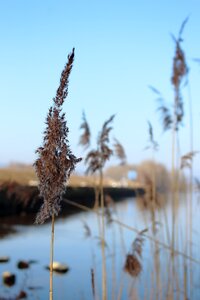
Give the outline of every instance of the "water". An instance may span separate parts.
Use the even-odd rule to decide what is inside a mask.
[[[172,258],[169,250],[164,246],[170,244],[172,228],[171,204],[168,200],[156,213],[154,218],[151,211],[143,207],[142,202],[133,198],[128,198],[116,204],[111,217],[129,226],[134,230],[119,225],[115,222],[106,225],[106,252],[108,299],[166,299],[171,290],[174,299],[183,299],[187,293],[189,299],[200,299],[200,264],[192,261],[182,255],[176,255]],[[96,299],[100,299],[101,293],[101,253],[98,217],[92,212],[82,212],[63,218],[57,219],[55,227],[55,243],[54,260],[68,265],[70,269],[66,274],[54,274],[54,300],[68,299],[72,300],[93,299],[91,279],[91,270],[94,271]],[[1,280],[0,291],[0,299],[13,299],[22,290],[26,291],[29,299],[48,299],[49,281],[49,271],[45,268],[49,263],[50,235],[51,227],[49,223],[42,225],[29,225],[33,223],[29,219],[29,224],[23,224],[26,219],[22,217],[17,219],[13,218],[1,219],[1,227],[7,223],[10,233],[0,239],[0,256],[6,255],[10,257],[9,263],[0,263],[0,276],[5,270],[15,273],[17,277],[16,284],[11,287],[6,287]],[[190,243],[186,241],[188,224],[187,217],[189,209],[187,205],[188,197],[181,195],[176,215],[175,248],[200,262],[199,244],[199,204],[197,196],[193,196],[192,229],[192,251],[189,247]],[[123,270],[126,258],[126,254],[131,252],[131,246],[137,235],[137,231],[148,229],[145,233],[154,239],[158,239],[162,244],[156,244],[144,236],[141,261],[142,270],[139,276],[135,278],[131,276]],[[28,270],[19,270],[16,263],[20,260],[35,260]],[[89,228],[92,236],[86,236],[85,223]],[[154,234],[152,228],[157,229]],[[191,235],[188,232],[188,240]]]

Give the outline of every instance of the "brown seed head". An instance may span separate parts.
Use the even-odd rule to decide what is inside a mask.
[[[80,136],[79,145],[83,145],[81,146],[85,147],[85,149],[89,147],[90,143],[91,135],[90,129],[88,123],[86,119],[86,117],[84,111],[82,117],[83,121],[80,127],[83,131],[82,135]]]
[[[42,206],[36,218],[36,223],[43,223],[48,218],[53,215],[57,215],[60,210],[60,203],[62,199],[62,196],[65,191],[66,182],[76,165],[81,159],[74,156],[70,149],[68,138],[67,138],[69,130],[65,120],[65,114],[62,113],[62,105],[68,94],[68,88],[69,76],[71,71],[74,58],[74,48],[68,57],[68,61],[61,75],[60,85],[57,91],[56,96],[53,100],[53,105],[49,110],[46,121],[46,129],[44,133],[43,146],[38,148],[36,152],[39,155],[34,164],[37,176],[39,180],[39,185],[40,195],[44,201]]]
[[[182,38],[182,34],[186,23],[187,23],[188,19],[189,18],[185,19],[181,26],[181,28],[179,32],[179,35],[177,39],[173,36],[173,38],[175,42],[175,54],[173,60],[172,76],[171,81],[174,88],[175,94],[175,100],[174,104],[175,110],[175,116],[176,118],[174,126],[175,126],[175,130],[178,130],[179,125],[182,121],[184,114],[183,103],[180,88],[181,88],[181,84],[188,73],[188,68],[187,66],[184,52],[181,46]]]
[[[113,153],[112,149],[110,149],[109,144],[109,134],[112,129],[110,125],[114,118],[113,114],[103,125],[102,129],[98,137],[97,144],[97,149],[95,150],[91,150],[87,155],[85,159],[85,163],[89,165],[86,171],[88,174],[89,172],[94,173],[95,171],[103,169],[104,166],[106,162],[110,157]]]
[[[124,267],[124,271],[130,274],[131,276],[136,277],[140,274],[142,270],[142,266],[140,262],[137,258],[137,257],[131,254],[128,254],[126,257],[126,259]]]
[[[124,271],[128,272],[131,276],[136,277],[141,273],[142,269],[141,259],[142,255],[142,249],[144,241],[144,233],[149,230],[147,228],[138,233],[132,244],[131,250],[130,253],[127,254],[124,267]]]
[[[121,165],[125,165],[126,163],[126,155],[125,150],[121,143],[115,138],[114,141],[115,141],[114,146],[114,151],[117,158],[120,159]]]

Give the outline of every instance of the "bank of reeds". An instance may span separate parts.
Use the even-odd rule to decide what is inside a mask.
[[[111,197],[105,195],[103,184],[104,170],[105,164],[115,151],[122,164],[126,164],[126,156],[123,146],[116,138],[112,149],[110,145],[110,133],[112,129],[113,115],[104,123],[97,139],[96,148],[88,151],[85,160],[87,168],[87,172],[93,175],[97,174],[98,182],[95,186],[95,206],[90,208],[65,198],[65,203],[96,214],[98,218],[99,231],[102,260],[102,285],[101,300],[108,300],[107,291],[108,287],[107,280],[106,233],[106,224],[129,230],[134,234],[129,244],[130,248],[124,257],[125,263],[121,268],[135,280],[140,278],[141,274],[146,270],[147,278],[153,281],[146,288],[146,293],[143,299],[192,299],[193,280],[192,275],[192,267],[200,265],[200,259],[193,257],[192,244],[193,240],[192,213],[192,170],[190,174],[190,201],[186,218],[186,245],[185,249],[180,250],[180,232],[177,222],[177,213],[179,205],[179,195],[181,184],[181,173],[186,168],[192,169],[193,158],[196,153],[191,142],[191,151],[181,157],[180,153],[179,132],[184,116],[184,104],[181,91],[184,79],[187,77],[188,71],[184,52],[182,48],[182,33],[187,22],[186,18],[181,27],[177,38],[173,37],[175,45],[171,82],[174,90],[173,111],[168,107],[161,93],[156,88],[151,88],[157,96],[159,101],[158,110],[161,114],[163,130],[171,130],[172,136],[171,154],[172,158],[171,177],[165,167],[156,163],[156,155],[158,148],[158,144],[155,140],[152,124],[148,122],[149,139],[147,149],[152,149],[151,162],[141,164],[138,168],[138,178],[144,185],[146,193],[138,201],[139,205],[150,211],[150,222],[144,230],[126,224],[126,220],[120,220],[116,211],[111,209]],[[48,218],[52,219],[51,259],[50,264],[50,288],[49,299],[53,299],[53,281],[52,277],[54,225],[55,216],[60,212],[60,205],[65,189],[65,184],[79,159],[74,156],[69,148],[69,143],[67,138],[68,130],[62,110],[62,105],[68,93],[68,81],[74,58],[74,49],[68,58],[68,62],[61,76],[60,84],[47,117],[47,127],[45,131],[43,145],[37,151],[39,157],[36,161],[35,166],[39,180],[40,193],[45,201],[37,217],[37,222],[42,223]],[[88,150],[91,144],[91,134],[85,113],[83,113],[83,122],[80,128],[84,131],[78,143]],[[172,207],[171,212],[171,229],[164,209],[164,213],[159,215],[159,210],[167,204],[163,199],[163,195],[169,193],[169,186],[171,186]],[[93,299],[97,299],[96,276],[95,267],[90,270]],[[148,249],[148,260],[142,256],[144,244],[148,241],[150,245]],[[88,237],[91,237],[91,230],[87,223],[82,223]],[[117,299],[121,299],[123,286],[121,284]],[[163,253],[166,258],[162,266],[160,258]],[[149,269],[144,263],[153,262]],[[123,233],[121,230],[121,241],[123,244]],[[113,249],[117,245],[114,240]],[[158,234],[158,227],[162,229]],[[147,274],[151,271],[152,277]],[[116,281],[115,275],[112,281]]]

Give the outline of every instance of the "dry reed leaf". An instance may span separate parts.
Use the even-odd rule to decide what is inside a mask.
[[[98,240],[98,244],[101,248],[103,243],[104,248],[110,249],[109,248],[109,247],[105,239],[99,236],[96,236],[95,239]]]
[[[85,232],[85,237],[87,238],[92,236],[92,233],[90,228],[86,222],[87,221],[82,220],[84,221],[82,221]]]
[[[148,125],[149,141],[149,145],[144,149],[149,149],[151,148],[155,151],[157,151],[159,147],[158,143],[154,140],[154,136],[152,124],[151,125],[150,121],[147,121]]]
[[[109,225],[113,222],[112,217],[112,212],[109,206],[108,208],[107,205],[104,210],[104,212],[106,220],[106,224]]]
[[[95,279],[94,270],[92,267],[91,272],[91,280],[92,290],[93,296],[95,299],[95,293],[96,295],[95,290]]]
[[[114,200],[113,199],[109,194],[105,194],[104,196],[104,200],[105,206],[113,206],[114,204]]]
[[[150,90],[151,89],[153,93],[157,94],[158,96],[162,97],[162,95],[159,90],[154,87],[150,85],[148,86]]]
[[[200,191],[200,180],[197,178],[195,178],[195,191],[199,193]]]
[[[191,168],[191,164],[194,156],[199,152],[197,151],[192,151],[190,152],[189,152],[181,157],[181,163],[180,168],[182,169],[188,167],[186,168]]]

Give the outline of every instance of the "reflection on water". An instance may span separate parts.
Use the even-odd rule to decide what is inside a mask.
[[[15,228],[11,226],[6,224],[2,224],[1,226],[0,224],[0,239],[4,239],[3,238],[8,236],[9,234],[13,234],[17,232]]]
[[[170,201],[166,202],[152,216],[152,210],[143,205],[142,201],[130,198],[116,204],[108,214],[109,218],[106,226],[106,243],[108,299],[166,299],[168,294],[172,294],[179,299],[184,299],[184,295],[191,299],[200,299],[200,288],[199,279],[200,271],[199,264],[200,260],[199,245],[199,204],[193,196],[193,217],[192,221],[193,231],[191,236],[188,229],[187,219],[188,213],[187,196],[181,196],[176,216],[176,239],[175,246],[180,253],[172,257],[167,245],[170,245],[171,237],[171,226],[172,222]],[[57,219],[55,229],[55,260],[69,266],[69,271],[63,274],[54,273],[54,300],[68,299],[72,300],[83,299],[88,300],[93,298],[94,287],[99,300],[101,293],[101,255],[98,219],[94,212],[81,212],[64,218]],[[9,218],[2,218],[0,222],[0,257],[9,255],[10,259],[7,263],[0,263],[0,273],[2,278],[3,272],[8,271],[16,275],[16,282],[12,287],[6,287],[1,277],[0,294],[0,299],[14,299],[22,291],[28,294],[28,299],[48,299],[49,279],[49,271],[45,268],[49,265],[50,239],[50,224],[38,225],[33,225],[34,217]],[[141,265],[141,271],[138,277],[130,276],[124,268],[128,255],[133,255],[134,245],[144,229],[143,241],[137,263]],[[18,269],[18,264],[20,260],[29,262],[30,260],[36,262],[30,264],[29,268],[23,269]],[[120,223],[112,222],[112,218],[126,224],[126,227],[120,226]],[[188,245],[186,238],[192,239],[192,251]],[[155,243],[149,237],[158,240],[162,243]],[[189,260],[186,255],[191,256],[196,262]],[[134,264],[134,260],[129,258],[129,264]]]

